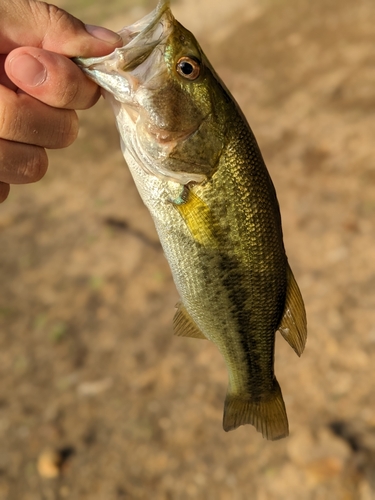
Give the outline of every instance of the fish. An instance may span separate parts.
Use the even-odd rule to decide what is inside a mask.
[[[75,59],[85,74],[99,85],[114,111],[124,157],[143,201],[151,213],[180,298],[173,321],[174,335],[212,341],[223,356],[228,373],[228,387],[224,404],[223,429],[229,431],[251,423],[266,439],[274,440],[286,437],[290,431],[282,393],[274,372],[275,335],[279,331],[299,357],[305,348],[307,329],[304,302],[285,253],[280,212],[276,192],[253,133],[237,103],[208,60],[194,36],[174,18],[168,1],[161,0],[153,12],[119,32],[124,45],[107,56]]]

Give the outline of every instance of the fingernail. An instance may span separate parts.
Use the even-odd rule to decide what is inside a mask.
[[[12,77],[25,84],[32,87],[35,87],[41,84],[46,80],[47,74],[46,68],[44,66],[39,60],[32,56],[28,54],[21,54],[16,56],[9,61],[9,69]]]
[[[116,33],[112,31],[102,27],[93,25],[87,25],[86,23],[85,27],[88,33],[100,40],[114,44],[118,43],[121,39],[121,37]]]

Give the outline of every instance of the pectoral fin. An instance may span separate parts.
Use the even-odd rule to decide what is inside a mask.
[[[280,325],[278,329],[284,338],[299,356],[302,354],[306,343],[307,333],[306,313],[302,297],[298,285],[288,264],[287,271],[287,279],[288,283],[285,306],[283,316]]]
[[[216,248],[218,243],[215,236],[215,232],[217,229],[217,225],[211,210],[203,200],[192,191],[185,187],[185,188],[180,197],[172,202],[174,206],[181,216],[195,241],[206,247]]]
[[[184,337],[188,337],[202,339],[206,339],[206,338],[197,326],[188,313],[181,301],[177,305],[177,310],[173,319],[173,323],[174,335]]]

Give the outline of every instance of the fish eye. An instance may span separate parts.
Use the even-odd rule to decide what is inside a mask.
[[[190,57],[183,56],[179,59],[176,66],[177,71],[180,75],[189,80],[194,80],[199,77],[200,71],[200,63],[196,60]]]

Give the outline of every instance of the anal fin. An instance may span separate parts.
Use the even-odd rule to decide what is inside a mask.
[[[177,310],[173,319],[173,325],[174,335],[184,337],[188,337],[200,339],[206,339],[206,338],[190,316],[181,301],[177,305]]]
[[[282,319],[278,329],[284,338],[300,357],[305,347],[307,336],[307,325],[306,314],[304,305],[300,290],[291,270],[288,264],[287,269],[287,291],[284,311]]]

